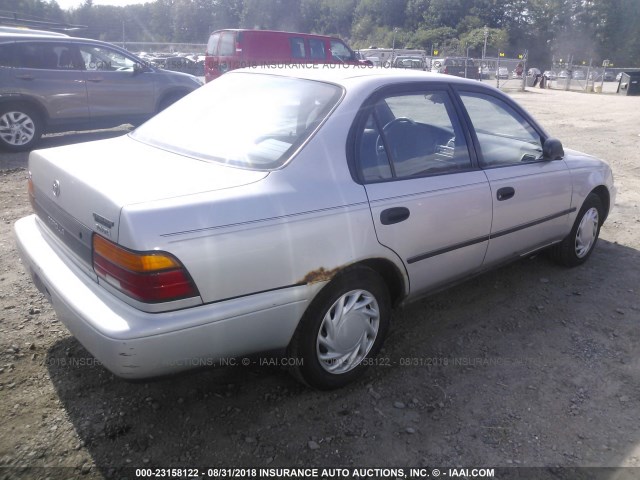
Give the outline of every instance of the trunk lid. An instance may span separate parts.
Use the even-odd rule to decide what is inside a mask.
[[[117,138],[34,151],[30,155],[29,164],[35,195],[35,209],[37,214],[55,235],[59,238],[86,263],[91,263],[91,233],[96,232],[114,241],[118,240],[120,213],[123,206],[184,196],[245,185],[265,178],[269,172],[245,170],[199,160],[165,151],[136,141],[126,136]]]

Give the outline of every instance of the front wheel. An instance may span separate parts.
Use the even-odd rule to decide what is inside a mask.
[[[389,293],[383,280],[378,273],[367,267],[357,266],[337,275],[317,296],[306,311],[290,344],[289,354],[298,360],[292,373],[300,380],[312,387],[320,389],[332,389],[341,387],[355,380],[361,375],[371,359],[377,354],[383,342],[389,327],[391,314]]]
[[[39,115],[32,109],[26,106],[14,105],[8,105],[0,108],[0,147],[10,151],[22,151],[31,150],[41,137],[43,127]]]
[[[571,231],[567,237],[560,243],[551,248],[551,254],[554,260],[563,265],[570,267],[577,266],[585,262],[591,254],[596,244],[604,217],[604,206],[599,196],[591,192],[587,197],[577,216]]]

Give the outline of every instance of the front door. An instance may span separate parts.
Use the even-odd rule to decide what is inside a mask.
[[[542,158],[542,136],[527,119],[503,100],[490,94],[470,91],[459,94],[472,123],[479,147],[479,163],[484,170],[490,183],[493,206],[493,217],[490,241],[485,264],[490,265],[515,256],[523,255],[562,239],[569,231],[569,217],[572,191],[570,173],[563,159],[551,161]]]
[[[156,101],[154,71],[134,71],[136,61],[118,51],[106,47],[87,44],[83,44],[79,46],[86,66],[86,80],[90,112],[92,120],[98,120],[110,117],[134,118],[138,116],[143,117],[151,117],[156,111]]]

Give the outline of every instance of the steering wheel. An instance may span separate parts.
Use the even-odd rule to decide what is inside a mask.
[[[394,129],[398,128],[398,126],[407,125],[415,126],[416,122],[410,118],[404,117],[398,117],[385,124],[382,130],[386,135],[390,134]],[[384,142],[383,144],[382,135],[378,135],[376,142],[376,151],[379,154],[385,151]]]

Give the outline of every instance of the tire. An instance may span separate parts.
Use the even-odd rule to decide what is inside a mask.
[[[369,362],[379,351],[390,325],[391,309],[389,292],[381,276],[369,267],[358,266],[349,269],[337,275],[317,296],[311,303],[304,315],[289,345],[289,356],[296,359],[292,373],[297,379],[314,388],[325,390],[339,388],[352,382],[362,375]]]
[[[17,152],[31,150],[39,142],[43,129],[43,123],[39,114],[32,108],[28,106],[12,104],[0,107],[0,147],[6,150]]]
[[[589,258],[593,251],[598,239],[601,225],[602,225],[605,213],[602,201],[598,195],[590,193],[585,200],[577,216],[573,226],[568,236],[561,242],[551,248],[550,252],[553,259],[560,264],[569,267],[574,267],[582,264]]]

